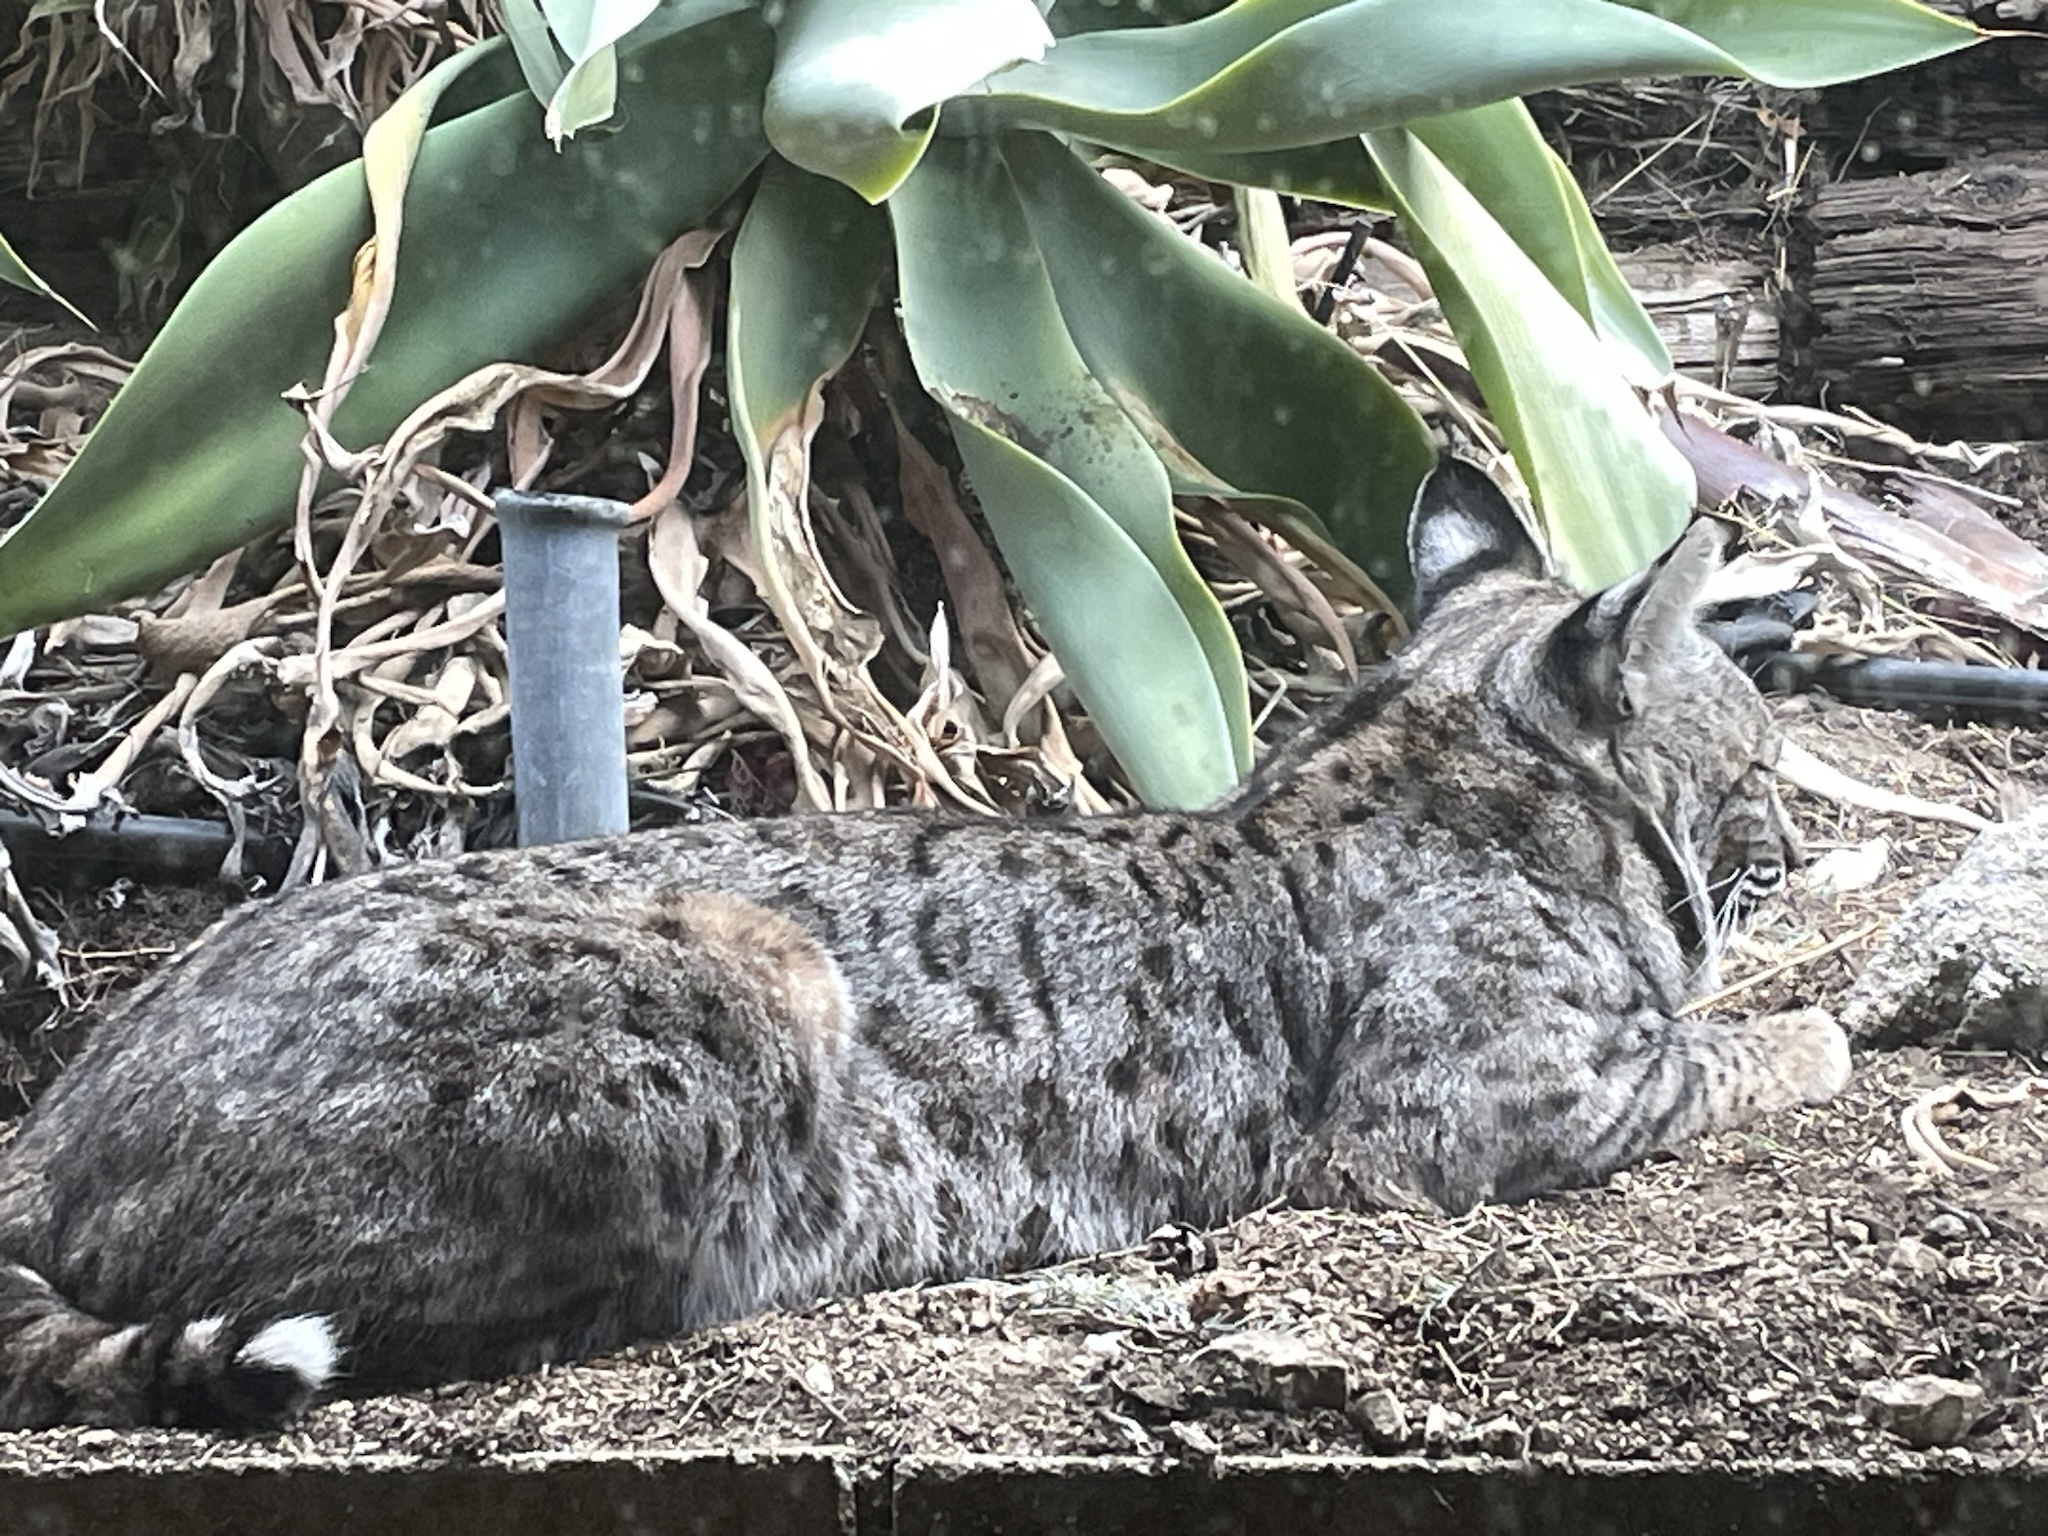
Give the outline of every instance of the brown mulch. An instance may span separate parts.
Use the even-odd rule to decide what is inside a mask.
[[[116,1001],[228,909],[231,893],[219,887],[146,885],[119,879],[90,890],[36,891],[36,907],[56,919],[65,971],[65,995],[57,999],[44,989],[0,988],[0,1124],[22,1112],[82,1043],[89,1030]]]
[[[1266,1210],[1213,1236],[1215,1268],[1177,1273],[1169,1254],[1132,1250],[1039,1273],[819,1303],[531,1377],[323,1406],[282,1436],[237,1443],[189,1433],[79,1431],[0,1437],[0,1468],[36,1471],[115,1463],[140,1468],[398,1453],[457,1459],[525,1452],[835,1446],[873,1455],[1331,1452],[1496,1453],[1687,1464],[1823,1459],[1885,1469],[2040,1466],[2048,1456],[2041,1369],[2048,1356],[2048,1102],[1953,1111],[1941,1134],[1996,1171],[1941,1175],[1912,1156],[1899,1116],[1932,1089],[1964,1081],[1988,1090],[2024,1079],[2036,1064],[1999,1057],[1906,1052],[1862,1056],[1851,1088],[1833,1104],[1704,1141],[1589,1190],[1455,1218]],[[1877,934],[1808,960],[1824,943],[1880,925],[1953,862],[1968,833],[1845,809],[1795,800],[1811,854],[1890,839],[1886,869],[1869,887],[1836,892],[1805,875],[1726,966],[1727,978],[1764,977],[1730,1008],[1835,1003]],[[1787,722],[1808,749],[1877,783],[1992,813],[2048,790],[2048,746],[2038,734],[1934,727],[1822,705],[1795,704]],[[1857,1413],[1858,1391],[1874,1377],[1925,1373],[1966,1379],[1986,1389],[1986,1410],[1961,1447],[1915,1450]],[[1326,1357],[1323,1406],[1276,1407],[1227,1364],[1231,1337],[1249,1332],[1289,1334]],[[1343,1407],[1326,1394],[1330,1366],[1341,1366]],[[166,911],[138,907],[162,941]]]

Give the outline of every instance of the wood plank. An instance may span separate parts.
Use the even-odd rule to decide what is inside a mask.
[[[1806,217],[1814,243],[1809,267],[1799,285],[1811,322],[1794,328],[1793,378],[1800,391],[1830,403],[1853,403],[1925,435],[1987,438],[2048,437],[2048,152],[1983,160],[1917,175],[1839,183],[1821,189]]]

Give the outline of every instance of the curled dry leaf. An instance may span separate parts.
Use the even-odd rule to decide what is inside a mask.
[[[335,677],[350,676],[399,653],[456,645],[485,629],[501,616],[505,607],[502,591],[480,594],[457,594],[445,604],[450,617],[402,639],[360,638],[331,658]],[[305,688],[312,678],[315,658],[308,654],[282,656],[278,663],[279,682],[290,688]]]
[[[0,764],[0,789],[32,807],[67,814],[88,815],[106,805],[120,805],[119,785],[126,773],[164,724],[177,713],[196,685],[197,678],[189,674],[183,676],[128,729],[110,752],[95,768],[74,778],[70,791],[60,793],[38,780]]]
[[[833,579],[818,548],[806,510],[809,499],[809,442],[822,418],[822,403],[814,392],[800,418],[770,442],[764,466],[765,506],[750,508],[751,531],[758,549],[766,548],[750,573],[830,713],[840,688],[850,685],[862,705],[878,701],[871,684],[855,682],[884,640],[879,622],[850,603]]]
[[[1660,412],[1665,435],[1680,448],[1698,476],[1701,500],[1710,505],[1728,501],[1742,491],[1801,505],[1815,501],[1834,539],[1850,555],[1940,589],[1992,617],[2048,638],[2048,556],[2027,546],[2027,557],[2016,557],[2007,546],[1999,557],[1988,556],[1931,524],[1903,517],[1841,487],[1817,482],[1690,413]]]
[[[266,595],[226,608],[215,608],[159,619],[145,613],[138,617],[137,649],[154,670],[168,674],[205,671],[244,642],[280,599],[275,595]]]
[[[181,756],[194,780],[225,803],[240,799],[255,787],[255,780],[249,776],[229,781],[213,773],[200,752],[198,721],[201,714],[232,676],[246,667],[268,665],[281,651],[282,642],[274,636],[244,640],[232,645],[215,657],[192,687],[179,714],[177,737]]]
[[[1283,623],[1307,646],[1325,646],[1334,652],[1346,677],[1356,676],[1358,663],[1351,639],[1329,598],[1293,563],[1237,513],[1213,497],[1198,500],[1196,516],[1215,539],[1220,550],[1272,601]]]
[[[1006,737],[1014,742],[1030,731],[1029,708],[1014,712],[1012,704],[1037,664],[1011,609],[1000,572],[988,548],[962,508],[948,476],[904,424],[892,405],[890,411],[898,454],[900,488],[905,516],[932,543],[968,659],[991,707],[1004,717]]]
[[[788,748],[798,779],[799,792],[807,806],[830,810],[833,798],[812,761],[800,720],[788,694],[765,663],[737,637],[713,620],[700,592],[707,568],[691,517],[672,504],[655,514],[648,541],[648,568],[666,606],[690,632],[748,710],[777,731]]]
[[[303,485],[297,528],[302,568],[318,599],[314,647],[306,669],[294,668],[287,681],[307,687],[311,697],[300,753],[301,796],[309,803],[326,803],[322,782],[335,758],[326,744],[342,724],[345,710],[335,685],[350,669],[344,656],[354,653],[356,670],[375,664],[387,653],[365,654],[360,641],[338,654],[334,646],[334,619],[344,586],[427,456],[453,432],[486,432],[510,410],[515,483],[530,484],[541,468],[545,452],[537,448],[539,407],[592,408],[628,398],[643,385],[670,330],[671,316],[691,303],[688,275],[708,259],[719,238],[718,231],[693,231],[663,250],[643,286],[636,318],[607,361],[585,374],[571,375],[527,365],[501,364],[478,370],[417,407],[379,448],[339,458],[325,430],[338,401],[336,389],[382,316],[378,295],[358,296],[359,329],[338,340],[327,389],[308,400],[308,437],[323,445],[326,460],[352,478],[355,504],[338,550],[323,572],[311,560],[311,469]],[[407,650],[453,642],[415,636]],[[380,754],[372,776],[398,773]],[[663,481],[687,472],[687,459]],[[447,789],[419,781],[407,787]]]
[[[458,654],[448,660],[411,717],[394,727],[380,744],[381,755],[388,760],[399,760],[428,747],[445,747],[454,739],[463,713],[477,689],[479,667],[472,658]]]
[[[0,954],[8,957],[39,986],[62,991],[64,983],[57,933],[35,915],[15,880],[6,846],[0,843]]]
[[[875,684],[863,656],[858,665],[840,665],[814,641],[811,656],[835,682],[834,690],[817,701],[817,726],[820,737],[832,743],[834,772],[844,772],[848,785],[867,785],[882,764],[902,778],[914,804],[930,804],[939,796],[967,809],[989,813],[995,808],[971,787],[959,782],[922,733],[913,729]],[[764,592],[770,579],[750,541],[751,520],[731,515],[707,521],[703,534],[706,551],[745,574],[759,592]],[[861,614],[863,620],[879,643],[879,624]],[[884,803],[879,790],[856,803]],[[802,665],[807,687],[816,689],[815,678]]]
[[[841,483],[839,504],[812,485],[810,510],[827,528],[836,551],[850,564],[861,591],[848,593],[878,617],[885,631],[884,648],[892,645],[921,666],[927,659],[922,636],[904,601],[892,553],[872,497],[856,479]]]

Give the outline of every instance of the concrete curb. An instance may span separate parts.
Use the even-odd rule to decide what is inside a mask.
[[[586,1536],[965,1536],[969,1532],[1224,1536],[1518,1536],[1533,1532],[1721,1536],[1730,1531],[1770,1531],[1776,1536],[1905,1536],[1933,1530],[2025,1536],[2048,1529],[2048,1469],[1879,1473],[1849,1464],[1788,1463],[1709,1468],[1538,1460],[1223,1457],[1209,1463],[1140,1458],[870,1458],[828,1448],[811,1451],[546,1454],[455,1462],[384,1456],[355,1461],[222,1458],[200,1464],[127,1468],[112,1463],[44,1471],[0,1469],[0,1532],[52,1536],[512,1536],[558,1532]]]

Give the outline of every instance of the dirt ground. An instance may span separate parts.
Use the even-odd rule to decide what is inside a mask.
[[[236,1443],[187,1433],[82,1431],[0,1436],[0,1469],[253,1462],[397,1452],[458,1459],[531,1451],[830,1446],[879,1455],[1341,1452],[1471,1453],[1693,1464],[1825,1459],[1884,1468],[2038,1466],[2048,1454],[2048,1100],[1946,1111],[1940,1134],[1993,1169],[1943,1175],[1914,1157],[1900,1116],[1932,1091],[1964,1082],[1988,1092],[2026,1080],[2035,1063],[1909,1051],[1861,1056],[1851,1087],[1836,1103],[1700,1142],[1594,1189],[1452,1219],[1267,1209],[1203,1240],[1190,1234],[1031,1275],[826,1302],[527,1378],[323,1406],[281,1436]],[[1728,960],[1729,1010],[1834,1003],[1904,901],[1950,867],[1968,833],[1792,797],[1814,862]],[[1783,706],[1796,741],[1871,782],[1994,815],[2048,793],[2048,737],[2016,731],[1951,730],[1804,701]],[[190,894],[129,892],[116,912],[103,899],[73,898],[66,959],[80,977],[115,986],[139,975],[214,906]],[[1973,1381],[1986,1397],[1961,1445],[1919,1449],[1859,1413],[1859,1393],[1872,1379],[1916,1373]],[[1879,837],[1890,848],[1879,875],[1859,890],[1835,890],[1826,873]]]

